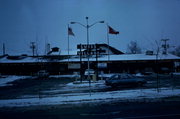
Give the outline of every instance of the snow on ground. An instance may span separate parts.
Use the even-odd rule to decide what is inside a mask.
[[[77,78],[81,76],[78,75],[50,75],[49,78]]]
[[[83,82],[79,81],[75,81],[67,84],[67,86],[74,87],[88,87],[89,86],[94,87],[100,85],[104,85],[105,81],[104,80],[101,80],[97,81],[90,81],[92,82],[86,81],[81,81]]]
[[[173,75],[180,75],[180,72],[174,72]]]
[[[176,96],[180,95],[180,89],[175,89],[173,90],[169,88],[161,88],[161,91],[159,92],[158,93],[156,89],[145,89],[127,90],[108,91],[106,92],[95,92],[77,93],[79,94],[75,93],[62,94],[58,96],[54,97],[34,98],[30,98],[14,99],[0,100],[0,107],[21,107],[25,106],[42,105],[47,105],[66,104],[78,104],[90,102],[107,102],[118,100],[123,101],[141,99],[157,99],[165,97]]]
[[[69,83],[66,85],[60,90],[59,90],[42,91],[42,95],[44,93],[57,93],[57,94],[50,97],[38,95],[24,95],[22,96],[18,99],[6,99],[0,100],[0,107],[21,107],[25,106],[42,105],[46,105],[67,104],[78,104],[91,102],[95,103],[116,101],[117,100],[122,101],[141,100],[148,99],[153,101],[154,100],[159,99],[164,97],[179,96],[180,94],[180,89],[165,88],[161,88],[160,93],[159,91],[158,93],[156,89],[143,89],[123,90],[110,91],[102,92],[95,92],[87,91],[88,89],[94,90],[92,89],[101,88],[107,88],[107,87],[104,82],[104,80],[101,80],[97,81],[91,82],[91,87],[89,88],[89,83],[88,81],[84,81],[81,83],[77,81],[75,82]],[[8,76],[4,78],[0,78],[0,86],[8,85],[7,84],[8,82],[12,82],[12,81],[25,78],[24,76]],[[81,88],[82,90],[86,89],[86,91],[87,92],[75,93],[71,93],[75,90],[79,90]],[[59,75],[51,77],[73,77],[76,75],[68,75],[70,76],[64,75]],[[69,91],[69,90],[73,91],[69,93],[58,94],[59,92],[60,91],[64,92],[65,91]],[[104,77],[110,77],[108,76],[110,75],[106,76]]]
[[[135,76],[139,77],[143,77],[144,75],[140,73],[136,73],[138,74],[135,74]]]
[[[12,75],[10,76],[2,76],[0,79],[0,87],[10,85],[12,85],[8,83],[12,82],[16,80],[28,78],[28,76],[18,76]]]
[[[91,87],[91,90],[97,90],[95,89],[99,90],[108,88],[109,87],[105,85],[105,81],[104,80],[100,80],[98,81],[91,81],[91,84],[89,85],[89,81],[81,81],[83,82],[79,81],[75,81],[70,83],[68,83],[65,85],[59,84],[63,87],[62,88],[53,90],[49,90],[41,91],[42,94],[59,94],[61,95],[63,93],[67,93],[72,92],[77,94],[78,93],[82,91],[85,92],[83,91],[87,92],[85,91],[89,90],[89,86]],[[27,96],[25,97],[29,97],[31,96]]]
[[[65,77],[70,78],[79,78],[81,76],[77,74],[72,74],[74,75],[50,75],[50,78],[67,78]],[[99,74],[99,77],[102,78],[108,78],[112,76],[113,75],[115,74],[113,73],[109,74]]]

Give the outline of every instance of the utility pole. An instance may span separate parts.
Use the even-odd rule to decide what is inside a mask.
[[[81,84],[83,79],[82,78],[83,74],[82,63],[82,47],[80,43],[80,74]]]
[[[99,74],[98,71],[98,55],[100,52],[98,45],[99,44],[95,44],[96,48],[96,52],[95,50],[96,56],[96,80],[98,80],[99,79],[98,74]]]
[[[3,42],[3,57],[5,54],[5,44]]]
[[[50,43],[48,43],[46,47],[46,56],[50,51]]]
[[[165,54],[166,56],[167,52],[168,47],[169,49],[169,44],[167,44],[167,41],[170,39],[162,39],[160,40],[164,42],[164,45],[163,43],[162,47],[164,50],[163,49],[163,54]]]
[[[30,47],[32,50],[33,57],[34,56],[36,47],[35,44],[35,42],[31,42],[31,46]]]

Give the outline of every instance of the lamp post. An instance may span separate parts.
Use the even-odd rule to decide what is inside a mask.
[[[89,85],[90,83],[90,71],[89,73],[90,68],[89,57],[89,50],[90,52],[88,45],[89,47],[89,28],[93,26],[98,23],[104,23],[104,21],[99,21],[92,23],[94,24],[89,25],[88,21],[88,17],[86,17],[86,25],[82,24],[78,22],[69,22],[72,24],[78,24],[84,27],[85,29],[86,27],[87,33],[87,53],[88,67],[88,73]]]

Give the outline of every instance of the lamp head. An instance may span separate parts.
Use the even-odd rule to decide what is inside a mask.
[[[104,21],[99,21],[99,23],[104,23]]]
[[[75,24],[77,22],[70,22],[71,24]]]

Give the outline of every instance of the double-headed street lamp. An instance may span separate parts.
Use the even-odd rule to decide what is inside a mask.
[[[87,59],[88,59],[88,79],[89,79],[89,81],[90,81],[90,72],[89,71],[90,70],[90,63],[89,63],[89,51],[91,51],[89,50],[89,28],[95,25],[95,24],[97,24],[97,23],[104,23],[104,21],[98,21],[90,25],[89,25],[89,23],[88,23],[88,17],[86,17],[86,25],[82,24],[78,22],[70,22],[71,24],[78,24],[84,27],[87,29]],[[89,83],[90,83],[90,82]]]

